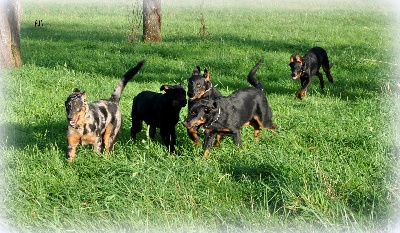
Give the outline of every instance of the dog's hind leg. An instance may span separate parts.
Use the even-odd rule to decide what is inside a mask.
[[[333,83],[333,79],[330,73],[329,63],[327,66],[324,64],[323,63],[322,67],[325,73],[327,78],[328,78],[329,82]]]
[[[236,132],[233,132],[232,136],[234,141],[236,145],[240,147],[241,145],[242,147],[242,142],[241,137],[240,130]]]
[[[103,138],[103,141],[106,154],[107,153],[111,152],[113,148],[113,146],[116,140],[117,134],[119,132],[120,128],[115,128],[114,125],[110,124],[111,125],[108,125],[105,131]]]
[[[140,132],[142,129],[142,121],[140,120],[134,119],[132,116],[132,126],[130,131],[132,139],[135,140],[136,140],[136,134]]]
[[[174,128],[172,129],[168,129],[160,128],[160,134],[162,138],[165,145],[168,149],[170,153],[174,153],[175,151],[175,147],[176,137]]]
[[[217,133],[215,142],[214,146],[219,147],[220,145],[220,141],[222,136],[220,135],[222,134],[218,134]]]
[[[320,83],[321,90],[322,89],[324,89],[324,82],[323,78],[322,73],[321,74],[318,70],[316,73],[317,77],[318,76]]]
[[[152,139],[154,139],[156,134],[156,127],[152,125],[150,125],[149,128],[149,137]]]
[[[209,152],[212,146],[213,141],[217,133],[212,131],[213,130],[205,130],[205,135],[203,143],[203,151],[204,149],[203,159],[207,159],[209,155]]]
[[[247,123],[244,125],[251,125],[254,129],[254,138],[259,138],[262,136],[259,134],[260,130],[260,125],[262,125],[261,122],[260,122],[258,117],[256,117],[252,119]]]

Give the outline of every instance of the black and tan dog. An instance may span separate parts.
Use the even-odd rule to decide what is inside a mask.
[[[290,58],[290,62],[289,66],[291,67],[292,76],[293,80],[300,78],[301,84],[301,88],[297,93],[296,97],[300,99],[307,94],[307,89],[311,83],[311,78],[315,75],[317,75],[319,79],[321,88],[322,90],[324,87],[324,83],[322,75],[319,71],[319,67],[320,69],[321,65],[327,77],[330,82],[333,83],[333,79],[330,73],[330,67],[331,69],[326,51],[320,47],[314,47],[309,50],[303,57],[299,55],[292,54]]]
[[[201,125],[204,127],[205,137],[203,145],[204,153],[202,158],[207,158],[214,139],[218,134],[222,136],[231,135],[235,143],[239,146],[242,144],[240,132],[241,127],[247,125],[253,126],[255,138],[260,137],[260,128],[267,129],[275,129],[276,125],[272,121],[272,111],[263,90],[263,86],[258,80],[254,78],[254,74],[262,63],[261,59],[250,72],[247,80],[254,87],[243,88],[236,91],[226,97],[222,97],[216,100],[205,101],[192,107],[191,112],[183,123],[188,128],[197,127]]]
[[[101,151],[101,146],[104,146],[105,152],[109,152],[111,151],[121,127],[122,119],[121,111],[119,105],[121,95],[128,81],[132,79],[138,72],[146,60],[142,60],[134,67],[122,76],[109,99],[96,101],[89,104],[88,105],[86,91],[82,92],[76,89],[73,92],[67,99],[65,103],[67,114],[67,120],[68,124],[67,135],[68,147],[66,155],[67,159],[71,162],[74,161],[76,153],[76,148],[78,144],[86,145],[88,144],[92,144],[95,151]]]
[[[165,93],[163,94],[150,91],[144,91],[140,93],[134,98],[132,106],[132,119],[131,136],[133,140],[136,140],[136,134],[142,130],[142,122],[144,121],[150,126],[149,135],[153,140],[156,133],[156,128],[160,128],[160,134],[164,143],[171,153],[175,152],[176,136],[175,126],[179,120],[179,114],[182,107],[186,106],[186,91],[182,85],[162,85],[159,91],[165,91]]]
[[[191,76],[188,81],[188,90],[187,94],[189,98],[188,101],[188,110],[190,115],[190,109],[197,103],[199,103],[205,100],[215,100],[223,96],[221,94],[212,84],[210,78],[210,73],[206,67],[202,76],[200,73],[200,68],[198,65],[193,71]],[[188,134],[191,139],[196,145],[200,144],[198,133],[198,127],[192,127],[187,130]]]

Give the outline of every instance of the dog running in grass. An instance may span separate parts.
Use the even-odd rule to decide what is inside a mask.
[[[89,104],[87,102],[87,95],[85,91],[81,92],[77,87],[67,99],[65,103],[67,114],[67,120],[68,124],[67,133],[68,148],[67,149],[66,158],[71,162],[73,162],[76,154],[76,148],[78,144],[85,145],[92,144],[94,150],[100,152],[103,145],[106,153],[111,151],[121,127],[122,120],[122,116],[119,104],[121,95],[128,81],[132,79],[138,72],[146,61],[142,60],[134,67],[125,73],[119,81],[109,99],[95,101]]]
[[[175,127],[179,119],[179,114],[182,107],[186,106],[186,92],[183,85],[162,85],[159,91],[165,91],[165,93],[163,94],[150,91],[144,91],[140,93],[134,98],[132,106],[132,114],[131,112],[132,119],[131,136],[133,140],[136,140],[136,134],[142,130],[142,122],[144,121],[150,126],[149,133],[150,138],[155,139],[156,128],[160,128],[160,134],[165,145],[171,153],[175,153],[176,137]]]
[[[260,137],[260,128],[273,130],[277,127],[272,121],[272,110],[263,91],[263,85],[253,76],[262,63],[260,59],[250,72],[247,80],[253,87],[244,88],[237,90],[227,97],[222,97],[218,99],[200,103],[193,106],[189,115],[183,123],[188,128],[197,127],[201,125],[204,127],[205,138],[203,144],[204,153],[202,158],[208,158],[211,147],[214,139],[218,134],[222,136],[228,135],[232,136],[236,145],[241,146],[242,142],[240,132],[241,127],[247,125],[253,126],[254,130],[254,138]]]
[[[190,115],[190,110],[196,103],[200,103],[204,100],[215,100],[218,98],[222,97],[221,93],[213,86],[211,82],[210,73],[206,67],[202,76],[200,73],[200,68],[198,65],[193,71],[191,76],[188,81],[188,90],[187,94],[189,98],[188,101],[188,111]],[[190,138],[196,145],[201,144],[198,135],[198,127],[194,127],[187,129],[188,134]]]
[[[329,63],[328,56],[326,52],[323,48],[319,47],[314,47],[309,50],[303,57],[296,54],[292,54],[290,58],[290,62],[289,66],[291,67],[292,76],[293,80],[300,78],[301,83],[301,87],[296,96],[296,97],[300,99],[307,94],[307,89],[311,83],[311,79],[314,75],[318,76],[320,83],[321,89],[324,89],[324,82],[322,74],[319,72],[319,68],[322,66],[324,72],[325,72],[326,76],[331,83],[333,83],[333,79],[330,73],[330,69],[331,67]]]

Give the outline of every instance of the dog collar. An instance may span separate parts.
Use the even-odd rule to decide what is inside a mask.
[[[210,88],[206,90],[203,94],[203,95],[212,89],[212,86],[213,88],[211,81],[210,84]]]
[[[210,126],[217,121],[218,121],[219,117],[220,117],[221,111],[220,106],[218,109],[218,114],[216,119],[210,123]]]

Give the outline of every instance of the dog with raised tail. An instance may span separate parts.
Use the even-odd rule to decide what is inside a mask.
[[[110,98],[96,101],[89,104],[87,102],[87,95],[85,91],[81,92],[79,89],[75,88],[72,94],[66,99],[65,104],[67,115],[67,121],[68,125],[67,132],[67,137],[68,145],[66,157],[70,162],[73,162],[76,154],[76,148],[78,144],[85,145],[92,144],[94,150],[100,152],[103,145],[105,153],[111,152],[117,136],[120,131],[122,122],[122,116],[119,104],[121,95],[126,85],[139,71],[145,62],[145,60],[142,60],[134,67],[126,72],[119,81],[114,90]]]
[[[219,145],[219,136],[232,136],[235,144],[241,147],[242,143],[240,131],[242,126],[249,125],[253,126],[254,130],[254,138],[260,138],[259,132],[261,128],[273,130],[277,127],[272,120],[272,111],[270,106],[264,93],[264,88],[261,82],[254,78],[254,74],[261,65],[263,61],[260,59],[250,72],[247,80],[253,87],[242,88],[237,90],[230,95],[225,97],[221,97],[215,100],[206,100],[196,104],[191,108],[190,113],[183,123],[185,127],[189,128],[203,126],[205,137],[203,144],[204,153],[202,158],[208,158],[213,141],[216,136]]]

